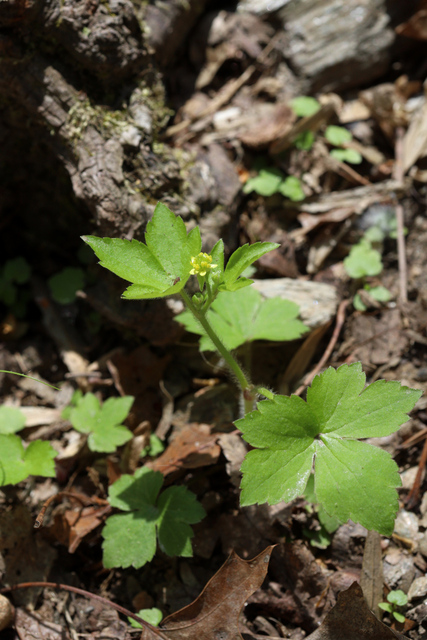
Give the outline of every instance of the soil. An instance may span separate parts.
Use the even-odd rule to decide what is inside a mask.
[[[340,3],[295,1],[222,3],[169,0],[163,3],[99,2],[20,2],[0,2],[0,26],[4,49],[0,131],[1,149],[0,374],[1,404],[22,409],[27,421],[19,434],[26,448],[33,441],[50,442],[57,453],[55,477],[32,477],[0,488],[0,587],[40,581],[70,585],[104,597],[134,613],[157,606],[166,617],[193,602],[232,552],[248,561],[274,544],[266,580],[260,572],[232,607],[233,632],[222,636],[210,617],[183,637],[238,639],[238,627],[244,638],[350,638],[349,619],[360,614],[359,638],[427,638],[427,485],[425,481],[427,401],[424,393],[408,421],[395,435],[373,441],[393,456],[403,477],[394,536],[371,541],[371,532],[351,521],[328,533],[319,521],[317,509],[302,497],[291,504],[239,506],[240,467],[247,448],[233,422],[241,416],[242,400],[233,380],[213,352],[198,353],[198,340],[173,319],[184,308],[180,300],[121,301],[126,283],[100,267],[79,238],[87,234],[142,239],[157,200],[166,203],[191,228],[199,224],[205,252],[223,237],[227,256],[244,242],[276,241],[281,247],[255,263],[256,288],[266,296],[276,295],[296,301],[309,331],[303,338],[286,343],[259,341],[237,352],[255,381],[280,393],[304,395],[314,373],[360,360],[369,382],[394,379],[410,387],[427,391],[427,188],[427,103],[423,90],[426,44],[425,1],[398,11],[377,0],[364,15],[352,14],[355,27],[348,36],[348,16]],[[163,472],[166,487],[185,486],[196,495],[208,515],[194,527],[193,557],[170,557],[160,549],[143,568],[104,568],[101,531],[111,512],[107,488],[122,475],[143,466]],[[104,603],[51,587],[33,587],[8,594],[16,610],[2,626],[1,640],[137,637],[127,618]],[[133,439],[109,455],[93,452],[63,413],[77,390],[94,393],[100,401],[130,395],[135,399],[125,423]],[[374,276],[350,277],[344,262],[354,245],[375,225],[384,231],[374,245],[384,265]],[[263,169],[298,178],[303,197],[293,200],[278,190],[251,189],[251,182]],[[356,164],[332,156],[326,129],[330,124],[346,128],[353,136],[340,147],[361,154]],[[403,624],[378,611],[376,604],[397,588],[410,595]],[[303,94],[317,97],[321,110],[300,118],[291,107],[291,100]],[[386,625],[373,624],[355,582],[360,583],[369,606]],[[63,491],[48,507],[42,527],[33,528],[43,503]],[[29,269],[21,263],[15,281],[7,275],[15,258],[24,258]],[[153,434],[165,450],[150,456],[146,449]],[[389,291],[388,300],[376,300],[372,289],[381,285]],[[373,545],[371,565],[361,565],[368,544]],[[336,11],[335,26],[321,19]],[[310,149],[301,142],[308,132],[313,136]],[[360,3],[348,2],[349,10],[362,11]]]

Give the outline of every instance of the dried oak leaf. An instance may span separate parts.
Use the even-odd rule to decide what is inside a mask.
[[[166,618],[158,630],[144,629],[141,636],[140,640],[156,640],[160,637],[169,640],[242,640],[238,622],[241,609],[247,600],[261,585],[266,575],[271,554],[274,545],[268,547],[261,553],[251,560],[247,561],[241,559],[233,552],[224,564],[207,584],[202,592],[194,602]]]
[[[326,616],[321,626],[306,639],[309,640],[393,640],[397,639],[404,640],[404,636],[392,630],[375,617],[366,604],[361,587],[355,581],[347,590],[340,593],[336,604]]]

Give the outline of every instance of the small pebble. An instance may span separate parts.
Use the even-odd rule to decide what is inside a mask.
[[[395,523],[395,533],[401,536],[409,539],[415,541],[418,533],[419,525],[417,516],[413,513],[402,509],[398,514]]]
[[[423,576],[415,579],[412,583],[408,591],[408,600],[412,600],[422,598],[427,595],[427,576]]]

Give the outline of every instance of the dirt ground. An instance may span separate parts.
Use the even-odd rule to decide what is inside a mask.
[[[12,613],[0,598],[1,640],[65,640],[139,637],[123,613],[78,591],[99,595],[134,613],[155,607],[170,618],[160,632],[145,629],[141,637],[231,640],[257,638],[328,639],[427,638],[427,398],[424,393],[407,423],[395,434],[374,441],[393,456],[401,472],[400,508],[392,538],[376,537],[353,521],[329,530],[319,521],[317,508],[303,497],[289,504],[239,506],[240,467],[248,448],[233,423],[241,414],[241,400],[236,386],[220,360],[210,352],[199,353],[197,339],[173,319],[183,308],[180,300],[131,302],[119,299],[126,283],[102,269],[80,240],[80,234],[101,234],[114,228],[113,213],[102,219],[100,204],[89,206],[87,192],[71,179],[70,159],[61,164],[35,128],[31,140],[18,133],[1,156],[4,177],[0,179],[2,258],[0,262],[0,404],[21,409],[26,421],[19,433],[25,447],[36,441],[50,442],[56,452],[55,477],[33,477],[0,488],[0,586],[16,608]],[[149,180],[148,219],[158,199],[182,216],[189,230],[199,223],[206,252],[222,236],[228,255],[244,242],[275,241],[281,246],[255,263],[255,286],[265,297],[277,295],[295,301],[309,332],[300,339],[285,343],[259,341],[236,352],[256,382],[283,394],[304,394],[314,375],[328,367],[360,361],[370,383],[380,378],[427,391],[427,201],[426,2],[412,3],[403,16],[374,2],[377,19],[384,10],[384,24],[354,19],[355,38],[369,53],[350,47],[347,20],[335,7],[336,25],[325,34],[315,31],[315,9],[292,13],[293,2],[276,2],[271,10],[256,8],[248,0],[218,7],[206,2],[172,55],[163,39],[154,54],[165,93],[151,140],[141,139],[142,121],[123,143],[124,128],[110,128],[97,116],[89,125],[108,141],[120,136],[125,151],[121,189],[138,198]],[[107,500],[110,483],[144,465],[163,473],[166,486],[185,486],[197,496],[207,514],[194,528],[193,556],[172,558],[158,548],[153,560],[139,569],[104,568],[102,561],[102,527],[113,511]],[[102,399],[132,395],[135,399],[125,425],[133,432],[131,440],[111,454],[94,453],[63,412],[77,389]],[[381,257],[376,273],[349,275],[348,255],[373,228],[378,231],[368,247]],[[402,623],[376,608],[389,592],[400,589],[408,595]],[[144,225],[124,209],[115,228],[123,230],[122,237],[143,239]],[[301,115],[291,102],[302,96],[317,97],[318,109]],[[47,581],[76,588],[75,592],[40,586],[8,592],[8,586]],[[327,129],[332,126],[352,134],[335,144]],[[33,528],[42,505],[62,491],[48,506],[42,527]],[[282,186],[287,176],[297,177],[297,195]],[[153,434],[163,446],[161,453],[146,450]],[[16,277],[8,277],[14,259],[23,258]],[[325,60],[333,39],[337,58]],[[203,594],[190,610],[171,616]],[[55,285],[54,275],[73,269]],[[376,298],[377,287],[387,289],[386,297]],[[3,371],[14,371],[34,378],[17,377]]]

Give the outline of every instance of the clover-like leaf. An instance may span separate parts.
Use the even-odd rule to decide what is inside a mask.
[[[248,179],[243,188],[244,193],[250,193],[254,191],[260,195],[265,197],[269,197],[278,191],[280,184],[284,178],[283,174],[280,170],[273,167],[261,169],[257,176]]]
[[[122,445],[132,438],[132,432],[121,424],[127,416],[135,398],[131,396],[126,396],[119,398],[109,398],[102,406],[96,396],[92,393],[88,393],[77,401],[77,406],[73,407],[69,413],[69,419],[75,429],[80,432],[89,434],[88,441],[89,448],[93,451],[109,453],[115,451],[117,447]]]
[[[15,435],[0,435],[0,486],[11,484],[15,484],[25,479],[30,475],[35,475],[47,477],[55,477],[55,472],[54,459],[57,453],[48,442],[44,442],[37,440],[33,442],[25,449],[19,436]]]
[[[352,247],[350,254],[344,259],[344,266],[349,276],[353,278],[361,278],[361,277],[378,275],[382,271],[383,266],[380,252],[372,248],[371,244],[363,238],[362,241]]]
[[[102,534],[104,538],[103,547],[104,553],[103,562],[106,567],[132,567],[139,568],[152,559],[156,550],[156,539],[158,535],[160,547],[169,555],[192,556],[191,539],[194,533],[189,525],[199,522],[204,516],[205,512],[192,493],[182,486],[169,487],[158,497],[164,479],[161,473],[143,467],[137,470],[133,476],[123,475],[109,488],[109,501],[111,505],[126,512],[108,517]]]
[[[332,144],[336,146],[340,146],[351,141],[352,139],[352,134],[346,128],[334,125],[331,125],[326,128],[325,134],[325,138]]]
[[[350,518],[369,529],[374,529],[385,535],[391,535],[398,506],[396,487],[401,484],[397,466],[386,451],[356,439],[385,436],[394,432],[406,421],[408,412],[412,410],[422,391],[401,386],[399,382],[379,380],[364,389],[365,377],[359,362],[351,365],[343,365],[336,370],[332,368],[315,377],[307,393],[307,402],[296,396],[275,396],[273,400],[264,400],[258,404],[258,410],[235,422],[245,438],[256,449],[248,453],[242,467],[243,475],[241,501],[242,505],[266,502],[273,504],[283,500],[288,501],[303,494],[314,463],[315,467],[315,499],[329,515],[345,522]]]
[[[279,298],[262,299],[261,293],[250,287],[231,293],[227,292],[219,293],[207,314],[208,321],[228,349],[234,349],[246,342],[257,340],[284,341],[297,339],[309,330],[297,317],[299,313],[298,305],[290,301]],[[200,343],[200,351],[215,350],[214,345],[206,335],[200,325],[189,311],[185,311],[176,317],[176,321],[182,322],[188,331],[202,336]]]
[[[2,405],[0,408],[0,434],[6,435],[15,433],[23,429],[25,425],[26,419],[25,415],[18,408]]]
[[[100,260],[100,264],[132,284],[122,296],[129,299],[143,299],[163,297],[179,292],[185,285],[190,275],[191,265],[191,258],[199,253],[201,248],[200,228],[196,227],[187,233],[183,220],[171,212],[165,205],[157,203],[152,219],[148,224],[145,236],[146,244],[135,240],[129,241],[120,239],[100,238],[93,236],[83,236],[84,241],[89,244]]]
[[[332,149],[330,152],[330,156],[341,162],[346,162],[352,164],[360,164],[363,159],[361,155],[357,150],[349,148],[343,149]]]

